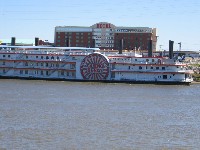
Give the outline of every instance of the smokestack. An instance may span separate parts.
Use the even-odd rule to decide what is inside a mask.
[[[172,59],[173,57],[173,47],[174,41],[169,40],[169,58]]]
[[[152,40],[149,40],[148,43],[148,57],[152,57],[153,53],[152,44]]]
[[[124,40],[122,38],[119,42],[121,43],[119,44],[120,46],[119,50],[119,54],[123,54],[122,53],[124,45]]]
[[[15,36],[14,38],[13,36],[11,39],[11,46],[15,46],[16,40]]]
[[[39,44],[39,38],[37,37],[35,37],[35,46],[38,46]]]
[[[66,46],[69,47],[71,46],[71,42],[69,38],[67,38],[66,41]]]
[[[95,39],[92,39],[92,47],[95,48]]]
[[[15,46],[16,42],[16,38],[14,37],[12,37],[11,40],[11,46]],[[11,48],[11,50],[15,50],[15,48]]]

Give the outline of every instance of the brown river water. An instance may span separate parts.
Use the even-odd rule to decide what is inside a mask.
[[[178,85],[124,84],[98,83],[47,81],[15,80],[11,80],[0,79],[0,150],[71,150],[147,150],[151,149],[160,150],[187,150],[200,149],[200,84],[193,84],[189,86]]]

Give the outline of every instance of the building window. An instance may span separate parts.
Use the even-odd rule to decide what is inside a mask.
[[[43,71],[41,71],[41,75],[43,75]]]
[[[5,55],[2,56],[5,58]]]
[[[25,70],[25,74],[28,74],[28,70]]]
[[[47,70],[46,73],[47,77],[49,74],[49,72]]]
[[[140,71],[142,68],[142,66],[139,66]]]
[[[23,74],[23,70],[20,70],[20,74]]]
[[[165,67],[162,67],[162,70],[165,70]]]
[[[159,70],[159,67],[156,67],[156,70]]]
[[[5,62],[3,62],[2,65],[5,65]]]

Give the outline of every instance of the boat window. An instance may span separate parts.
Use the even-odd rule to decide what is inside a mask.
[[[41,59],[43,59],[43,56],[41,56]]]
[[[153,69],[153,67],[150,68]]]
[[[139,69],[142,69],[142,66],[139,66]]]
[[[137,59],[134,60],[137,61]]]
[[[163,79],[167,79],[167,75],[163,75]]]
[[[159,70],[159,67],[156,67],[156,70]]]
[[[162,67],[162,70],[165,70],[165,67]]]
[[[28,56],[25,57],[28,59]]]
[[[130,67],[129,65],[129,69],[130,71]]]
[[[10,58],[10,55],[7,56]]]
[[[152,62],[154,62],[154,59],[152,59]]]
[[[25,66],[28,66],[28,62],[25,62]]]
[[[38,58],[38,56],[35,57]]]
[[[2,56],[5,57],[5,55]]]
[[[5,62],[3,62],[2,65],[5,65]]]
[[[75,73],[73,71],[72,73],[72,77],[75,77]]]

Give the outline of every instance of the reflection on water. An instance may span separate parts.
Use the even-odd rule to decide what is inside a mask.
[[[200,146],[200,92],[200,84],[194,84],[190,86],[162,85],[115,84],[95,83],[66,82],[44,81],[9,80],[0,80],[0,149],[16,150],[27,149],[83,149],[87,150],[100,149],[113,149],[117,150],[126,149],[182,149],[186,150],[193,149],[198,149]]]

